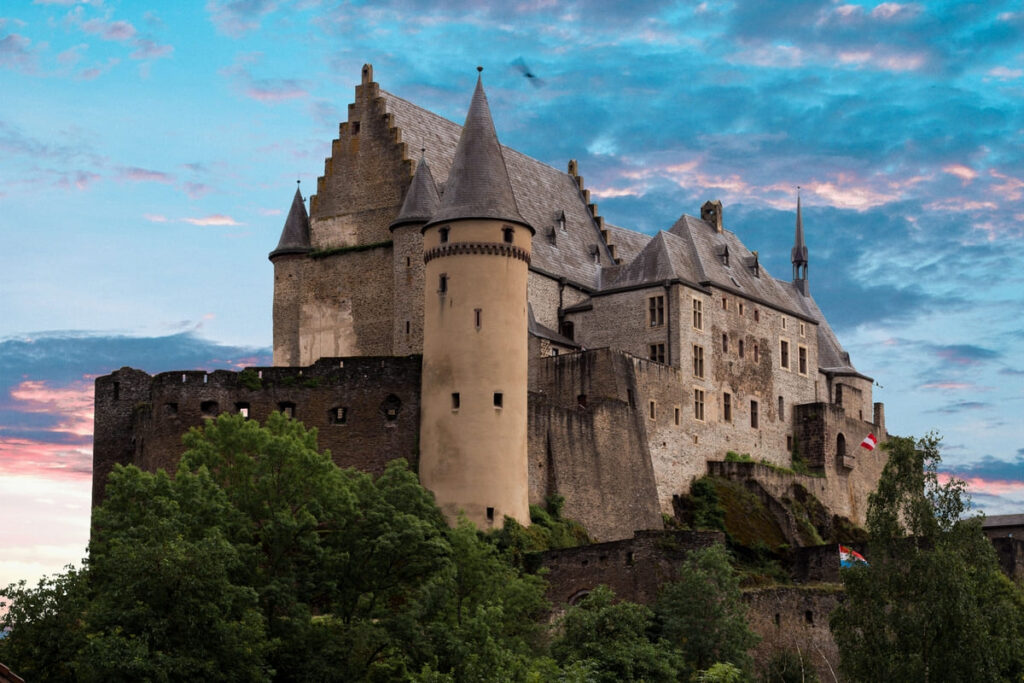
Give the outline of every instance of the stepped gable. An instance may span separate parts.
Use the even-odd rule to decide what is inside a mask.
[[[611,258],[576,180],[572,176],[506,146],[501,146],[502,153],[520,216],[537,230],[532,246],[531,268],[557,278],[562,277],[582,288],[593,290],[598,288],[600,267],[612,264]],[[392,114],[406,144],[411,148],[425,148],[425,156],[443,199],[453,158],[461,131],[461,126],[389,92],[380,90],[388,113]],[[648,236],[604,224],[616,235],[628,232],[638,237],[633,243],[649,240]],[[602,251],[602,264],[595,263],[592,250],[596,244]],[[556,223],[560,213],[564,213],[565,231],[560,231]],[[547,232],[556,229],[554,245],[548,238]]]
[[[311,251],[310,230],[309,219],[301,193],[297,187],[277,248],[268,255],[272,259],[277,256],[287,254],[303,254]]]
[[[746,248],[735,234],[727,230],[719,232],[704,220],[684,215],[668,231],[689,241],[695,258],[695,277],[701,277],[697,282],[734,292],[752,300],[760,302],[799,318],[817,323],[817,319],[795,303],[790,295],[791,287],[790,283],[781,283],[769,274],[763,265],[757,264],[754,254]]]
[[[419,162],[397,218],[389,226],[391,230],[403,225],[428,222],[437,211],[440,204],[440,200],[436,185],[425,158],[421,155]]]

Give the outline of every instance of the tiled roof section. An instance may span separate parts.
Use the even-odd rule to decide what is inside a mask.
[[[844,349],[812,296],[803,294],[797,286],[791,283],[779,283],[790,298],[794,306],[800,309],[804,314],[817,322],[818,352],[818,364],[821,371],[840,374],[854,374],[868,379],[872,379],[858,372],[850,360],[849,354]]]
[[[426,223],[437,212],[440,202],[436,185],[425,158],[421,157],[397,218],[390,225],[390,229],[412,223]]]
[[[532,244],[531,268],[558,277],[565,277],[569,282],[591,289],[599,287],[599,269],[612,263],[600,234],[574,180],[570,175],[503,145],[502,150],[505,164],[520,214],[537,231]],[[392,94],[382,90],[388,112],[393,114],[396,126],[401,130],[402,140],[412,149],[425,148],[425,156],[442,197],[447,191],[448,177],[461,129],[459,125]],[[634,254],[650,237],[615,227],[614,240],[620,254],[626,255],[627,244],[633,244]],[[556,223],[559,212],[565,212],[565,231],[558,230]],[[600,250],[601,264],[596,262],[592,252],[595,245]],[[551,228],[557,229],[554,245],[547,236]],[[621,238],[620,232],[633,234],[632,240]]]
[[[751,266],[755,261],[753,253],[746,248],[734,233],[724,229],[721,233],[705,221],[684,215],[670,228],[670,233],[682,238],[688,242],[693,253],[693,276],[695,282],[733,291],[799,317],[814,319],[793,301],[790,295],[790,284],[780,282],[771,276],[761,264],[756,270]]]
[[[987,529],[1000,527],[1024,525],[1024,514],[1007,514],[1003,515],[986,515],[982,522],[982,527]]]
[[[275,250],[270,253],[269,258],[285,254],[304,253],[311,251],[310,231],[309,220],[300,190],[297,188],[278,244]]]
[[[609,231],[609,242],[615,246],[617,255],[625,265],[631,262],[646,246],[653,239],[650,235],[619,227],[605,221],[605,229]]]
[[[528,304],[528,331],[530,335],[540,338],[548,339],[561,345],[576,348],[581,347],[578,343],[566,337],[554,330],[537,322],[533,312],[532,305]]]
[[[444,195],[431,224],[465,218],[488,218],[529,225],[520,214],[495,130],[481,79],[478,77],[471,103],[450,167]]]
[[[661,231],[651,239],[643,250],[629,263],[622,267],[616,279],[608,285],[612,288],[629,287],[647,284],[655,284],[670,280],[680,280],[695,285],[699,282],[694,276],[695,272],[693,254],[687,241],[675,234]]]

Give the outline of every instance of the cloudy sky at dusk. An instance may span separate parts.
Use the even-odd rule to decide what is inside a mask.
[[[480,64],[501,142],[561,169],[573,157],[608,222],[654,234],[712,197],[723,200],[726,223],[776,276],[788,276],[797,186],[801,185],[812,291],[861,371],[876,378],[891,432],[918,435],[935,428],[944,435],[944,468],[970,481],[976,505],[990,513],[1024,511],[1024,115],[1024,15],[1018,2],[851,2],[822,0],[705,2],[512,0],[495,9],[473,1],[200,0],[160,3],[108,0],[24,0],[0,5],[0,466],[0,584],[57,570],[81,557],[87,540],[91,458],[92,379],[126,364],[152,372],[270,363],[272,270],[266,256],[275,245],[298,178],[312,192],[365,61],[383,88],[461,123]]]

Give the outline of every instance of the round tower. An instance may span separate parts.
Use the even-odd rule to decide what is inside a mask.
[[[533,229],[519,214],[481,82],[479,77],[438,210],[423,228],[424,314],[420,457],[420,481],[430,490],[451,523],[462,512],[481,529],[501,526],[505,515],[529,524],[527,445],[527,372],[528,352],[527,281]]]
[[[306,269],[311,248],[309,219],[301,193],[297,187],[277,248],[268,255],[274,267],[273,330],[273,365],[278,366],[296,366],[300,364],[300,337],[299,322],[303,274]]]

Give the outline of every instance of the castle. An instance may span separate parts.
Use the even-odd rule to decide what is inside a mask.
[[[95,380],[94,502],[100,501],[106,476],[116,462],[172,469],[181,452],[180,434],[205,418],[229,409],[260,420],[278,409],[319,428],[320,441],[340,464],[378,472],[390,458],[407,457],[450,519],[462,511],[482,529],[500,525],[505,515],[528,523],[528,506],[556,493],[566,496],[565,515],[581,520],[597,540],[613,540],[658,527],[693,480],[709,472],[751,479],[769,495],[783,498],[795,481],[812,493],[833,513],[863,524],[867,499],[884,465],[884,454],[856,448],[866,434],[886,436],[883,405],[872,402],[872,379],[857,371],[811,296],[801,210],[797,200],[791,280],[777,280],[725,225],[722,203],[711,200],[654,237],[612,225],[601,216],[573,160],[565,173],[499,144],[480,77],[462,127],[381,89],[367,64],[308,208],[297,190],[278,245],[269,255],[274,269],[273,366],[238,373],[190,371],[150,375],[127,367]],[[780,474],[797,453],[816,476]],[[724,463],[727,451],[749,454],[753,463]]]

